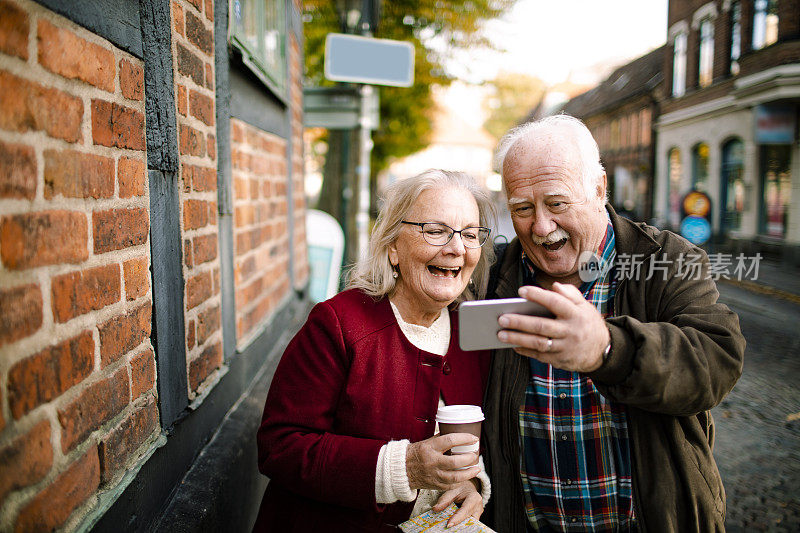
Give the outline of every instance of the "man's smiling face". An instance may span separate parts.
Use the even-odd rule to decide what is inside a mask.
[[[503,164],[503,173],[513,225],[527,256],[539,270],[556,281],[567,283],[578,282],[579,255],[584,251],[596,252],[606,232],[607,220],[605,209],[605,175],[588,195],[584,188],[579,150],[567,132],[555,131],[521,139],[510,148]]]

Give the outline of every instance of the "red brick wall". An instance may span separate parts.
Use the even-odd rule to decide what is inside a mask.
[[[742,56],[749,51],[752,43],[753,22],[754,10],[754,0],[741,0],[741,30],[742,34],[741,47]]]
[[[149,269],[149,200],[146,176],[142,62],[101,38],[27,0],[0,0],[0,466],[0,529],[43,530],[75,523],[82,507],[98,488],[120,476],[159,432],[155,393],[155,361],[150,341],[152,296]]]
[[[304,187],[303,145],[302,86],[302,67],[300,46],[294,35],[290,33],[289,40],[289,72],[290,94],[292,104],[291,121],[293,178],[293,187],[292,198],[294,209],[294,228],[293,243],[294,265],[294,282],[295,288],[303,288],[308,280],[309,268],[307,254],[305,226],[305,211],[306,207]]]
[[[779,40],[797,39],[800,35],[800,0],[780,0],[778,3],[779,25]]]
[[[190,398],[194,396],[201,386],[222,363],[221,301],[220,294],[220,263],[218,250],[215,93],[214,70],[213,2],[197,0],[173,0],[171,4],[175,66],[175,91],[177,107],[180,161],[182,221],[182,232],[184,247],[184,263],[187,359],[187,370]]]
[[[753,51],[743,57],[740,61],[741,69],[740,76],[744,76],[752,74],[781,65],[790,64],[795,64],[800,62],[800,40],[784,42],[780,41],[768,47],[761,50]]]
[[[150,448],[160,433],[154,349],[150,339],[153,308],[149,230],[150,222],[145,135],[144,66],[139,60],[91,32],[30,0],[0,0],[0,531],[75,529],[105,490],[117,485],[126,471]],[[216,113],[212,0],[171,0],[175,100],[180,160],[180,217],[184,264],[188,397],[193,398],[213,384],[223,363],[220,267],[218,237]],[[287,156],[287,141],[234,119],[231,125],[235,207],[234,248],[237,334],[241,343],[263,332],[269,318],[291,294],[289,263],[292,256],[297,287],[304,286],[309,275],[305,247],[302,153],[301,48],[292,36],[289,56],[292,154]],[[289,196],[293,198],[294,243],[289,244]],[[289,164],[294,174],[291,185],[287,180]]]
[[[726,96],[732,91],[735,78],[729,78],[729,79],[705,88],[701,90],[694,91],[678,99],[671,98],[662,102],[661,107],[661,113],[664,114],[712,100]]]
[[[714,23],[714,43],[713,74],[714,82],[720,81],[728,76],[730,72],[730,63],[731,43],[732,9],[726,12],[720,9]]]
[[[687,22],[691,23],[691,18],[694,12],[700,7],[705,4],[708,0],[670,0],[668,3],[668,27],[682,20],[687,19]]]
[[[286,143],[284,139],[258,129],[238,119],[231,119],[231,149],[234,195],[234,281],[236,288],[236,308],[237,338],[241,344],[260,331],[259,324],[270,316],[290,290],[288,267],[289,261]]]
[[[686,74],[686,91],[689,92],[699,87],[699,52],[700,40],[699,29],[692,28],[690,23],[690,29],[687,38]]]

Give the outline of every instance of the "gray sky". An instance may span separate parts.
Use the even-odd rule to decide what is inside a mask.
[[[571,73],[574,82],[599,81],[580,79],[582,72],[597,64],[610,62],[618,64],[652,50],[665,42],[667,30],[667,0],[520,0],[510,13],[501,20],[491,22],[486,29],[487,34],[498,46],[507,49],[504,53],[473,52],[453,66],[453,72],[472,81],[493,78],[499,69],[514,72],[522,72],[536,76],[551,84],[566,80]]]

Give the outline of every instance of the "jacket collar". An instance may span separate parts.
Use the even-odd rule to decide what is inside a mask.
[[[662,248],[647,230],[648,226],[642,223],[636,223],[624,217],[619,216],[610,204],[606,205],[615,235],[617,255],[626,254],[630,257],[634,254],[642,258],[651,256]],[[508,245],[502,258],[498,274],[498,280],[495,293],[498,298],[509,298],[518,296],[517,290],[522,284],[522,274],[520,258],[522,248],[517,236]]]
[[[649,228],[643,223],[636,223],[626,218],[619,216],[610,204],[606,204],[606,208],[609,214],[615,234],[617,254],[636,254],[643,257],[647,257],[658,252],[662,248],[646,228]]]

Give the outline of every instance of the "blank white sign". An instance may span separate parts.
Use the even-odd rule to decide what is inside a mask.
[[[325,75],[328,80],[381,85],[408,87],[414,83],[414,48],[412,44],[404,41],[371,38],[345,34],[329,33],[326,39],[325,64]]]

